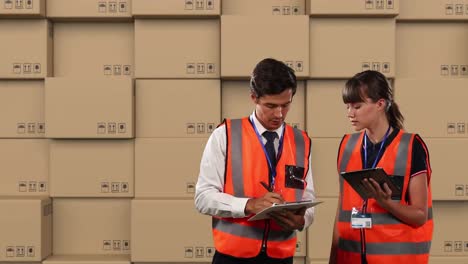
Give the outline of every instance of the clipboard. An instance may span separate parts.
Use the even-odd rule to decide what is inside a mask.
[[[366,188],[364,186],[362,182],[365,179],[373,178],[380,186],[383,190],[383,184],[386,183],[392,192],[392,197],[401,197],[402,191],[392,180],[383,169],[384,168],[371,168],[357,171],[345,172],[341,172],[340,174],[357,193],[364,199],[368,199],[370,195],[366,192]]]
[[[285,210],[296,210],[301,208],[304,207],[308,208],[316,206],[318,204],[322,203],[322,201],[315,201],[307,200],[305,201],[293,202],[289,202],[282,204],[274,204],[270,207],[268,207],[249,218],[248,221],[254,221],[259,220],[268,219],[270,218],[269,213]]]

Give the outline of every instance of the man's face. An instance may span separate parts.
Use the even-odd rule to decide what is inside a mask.
[[[253,94],[251,94],[251,98],[255,105],[255,109],[256,117],[264,127],[268,130],[275,130],[279,128],[283,123],[290,108],[292,101],[293,96],[292,89],[288,89],[279,94],[273,95],[265,95],[259,98],[258,98]]]

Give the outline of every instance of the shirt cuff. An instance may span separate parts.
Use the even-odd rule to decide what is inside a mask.
[[[246,216],[245,213],[245,209],[247,201],[251,198],[234,198],[232,202],[232,217],[235,218],[241,218]]]

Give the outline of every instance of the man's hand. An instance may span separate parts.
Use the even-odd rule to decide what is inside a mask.
[[[284,199],[283,198],[280,194],[272,192],[268,192],[262,197],[249,199],[246,205],[245,210],[246,215],[253,214],[255,214],[259,212],[268,207],[271,207],[273,203],[284,203]]]
[[[280,212],[274,212],[270,214],[271,218],[280,226],[285,230],[291,231],[296,230],[300,230],[304,227],[305,221],[304,216],[306,209],[307,208],[303,207],[295,211],[285,210],[284,210]]]

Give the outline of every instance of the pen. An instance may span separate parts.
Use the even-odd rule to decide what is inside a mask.
[[[272,192],[273,190],[269,187],[268,186],[265,182],[261,181],[260,183],[268,192]]]

